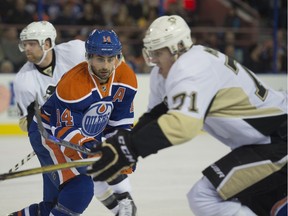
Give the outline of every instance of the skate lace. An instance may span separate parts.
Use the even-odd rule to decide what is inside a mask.
[[[132,200],[131,200],[127,198],[124,199],[119,202],[119,214],[117,215],[122,216],[133,216],[133,211]]]

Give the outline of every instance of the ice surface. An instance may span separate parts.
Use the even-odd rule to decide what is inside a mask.
[[[202,134],[186,144],[162,150],[156,155],[152,155],[144,159],[140,159],[135,173],[130,175],[130,179],[132,186],[132,193],[138,209],[138,216],[193,216],[193,213],[190,211],[186,197],[186,194],[197,180],[201,178],[201,171],[205,168],[228,152],[228,148],[206,134]],[[18,178],[0,182],[0,216],[5,216],[10,213],[36,202],[41,201],[42,197],[42,180],[41,175],[33,175],[33,176]],[[25,136],[0,136],[1,155],[0,160],[0,173],[8,172],[17,163],[32,151],[31,147],[28,140]],[[107,216],[112,215],[97,199],[93,199],[83,216]],[[39,166],[38,158],[35,156],[18,170],[21,170]]]

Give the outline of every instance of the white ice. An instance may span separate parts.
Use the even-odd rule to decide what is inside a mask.
[[[197,180],[202,176],[201,171],[214,162],[226,154],[230,150],[213,138],[206,134],[201,134],[191,141],[185,144],[163,150],[156,155],[152,155],[144,159],[139,159],[136,172],[130,175],[132,187],[132,194],[138,208],[138,216],[193,216],[193,213],[190,211],[186,197],[186,194]],[[6,216],[7,214],[20,209],[34,203],[41,201],[42,197],[42,186],[41,175],[34,175],[32,176],[0,181],[0,216]],[[32,151],[31,147],[28,140],[25,136],[0,136],[1,155],[0,158],[0,173],[6,172]],[[85,216],[107,216],[112,215],[104,206],[95,199],[93,199],[89,206],[83,214]],[[22,166],[19,170],[27,169],[40,166],[38,160],[35,155],[32,159]]]

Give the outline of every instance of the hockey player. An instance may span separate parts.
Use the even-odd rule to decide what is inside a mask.
[[[23,29],[20,35],[20,42],[19,47],[21,51],[25,51],[26,56],[28,61],[17,74],[14,83],[14,88],[16,100],[19,108],[21,117],[19,123],[20,127],[25,131],[30,127],[34,113],[34,103],[37,95],[40,106],[50,97],[55,90],[56,85],[64,73],[76,65],[86,60],[85,55],[85,43],[79,40],[75,40],[57,45],[55,45],[56,31],[54,27],[50,22],[33,22]],[[131,187],[127,175],[123,175],[108,184],[105,182],[94,182],[94,194],[103,204],[115,214],[120,211],[119,201],[130,196]],[[31,216],[37,211],[43,212],[49,205],[48,209],[54,204],[59,192],[58,188],[55,185],[54,178],[47,174],[43,174],[43,201],[39,204],[34,204],[18,212],[29,212]],[[47,153],[32,144],[34,143],[41,143],[41,137],[39,133],[30,139],[33,147],[42,165],[46,165],[50,163],[40,158],[47,157]],[[124,206],[122,210],[124,213],[126,207]],[[15,211],[13,214],[18,215]],[[34,134],[38,132],[36,130]]]
[[[96,145],[93,151],[102,151],[101,159],[88,168],[88,172],[97,180],[113,179],[123,168],[137,162],[138,157],[146,157],[162,149],[184,143],[195,137],[203,129],[231,148],[231,152],[205,169],[202,178],[194,185],[187,196],[193,213],[198,216],[218,216],[287,215],[287,93],[279,92],[274,90],[264,83],[251,71],[231,58],[211,48],[199,45],[193,45],[190,34],[190,29],[184,20],[177,15],[158,17],[148,29],[144,39],[144,48],[143,52],[149,64],[154,64],[151,74],[151,91],[149,103],[149,112],[145,113],[131,132],[121,130],[101,144]]]
[[[34,104],[37,94],[38,96],[38,103],[42,106],[47,99],[54,93],[56,85],[65,72],[81,62],[85,61],[85,49],[84,42],[79,40],[73,40],[66,43],[55,45],[56,36],[57,36],[56,30],[50,22],[44,21],[39,21],[37,22],[32,22],[21,31],[19,47],[20,51],[25,53],[27,61],[16,75],[14,82],[15,99],[20,113],[19,125],[22,130],[27,132],[34,115]]]

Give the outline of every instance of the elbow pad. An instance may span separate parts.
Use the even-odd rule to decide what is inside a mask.
[[[19,127],[20,127],[22,131],[27,132],[28,132],[28,126],[27,128],[28,124],[26,116],[24,117],[22,117],[19,121]]]

